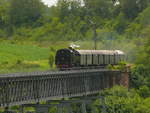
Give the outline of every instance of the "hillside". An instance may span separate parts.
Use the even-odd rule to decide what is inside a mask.
[[[0,72],[3,73],[12,72],[27,71],[36,70],[49,69],[48,61],[49,53],[49,48],[40,47],[36,45],[32,44],[20,44],[8,42],[0,42],[0,66],[1,68]]]

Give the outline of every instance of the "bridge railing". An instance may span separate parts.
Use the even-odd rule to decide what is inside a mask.
[[[121,77],[121,73],[120,71],[116,71],[92,69],[93,70],[80,70],[56,72],[44,72],[32,73],[16,74],[0,75],[0,106],[4,106],[2,107],[8,106],[26,104],[30,103],[35,102],[50,100],[56,98],[74,97],[79,96],[89,95],[97,93],[103,89],[112,87],[113,85],[120,84]]]

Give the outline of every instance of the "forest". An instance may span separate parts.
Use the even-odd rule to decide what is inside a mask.
[[[57,5],[49,7],[40,0],[0,0],[0,69],[0,73],[6,73],[22,71],[26,71],[47,70],[50,68],[55,68],[54,61],[54,56],[57,49],[67,47],[72,43],[80,46],[81,49],[94,49],[94,39],[97,43],[97,49],[119,49],[124,51],[127,55],[127,61],[126,63],[131,65],[130,86],[129,92],[126,88],[119,87],[117,86],[111,89],[107,89],[99,94],[106,96],[107,113],[150,113],[150,19],[150,0],[58,0]],[[94,106],[101,105],[101,103],[95,102]],[[101,113],[100,108],[94,108],[100,113]],[[94,36],[94,29],[96,33]]]

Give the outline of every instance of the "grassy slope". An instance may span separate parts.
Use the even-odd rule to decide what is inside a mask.
[[[25,44],[27,45],[17,44],[13,44],[9,42],[1,42],[0,45],[0,73],[14,72],[23,71],[41,70],[45,70],[49,68],[48,64],[49,50],[48,48],[39,47],[35,45]]]
[[[47,48],[43,48],[31,45],[23,45],[11,44],[7,43],[3,43],[1,44],[0,45],[0,62],[7,61],[21,60],[34,61],[40,60],[44,60],[48,58],[48,54],[49,50]]]
[[[48,59],[51,52],[55,57],[55,51],[58,49],[68,47],[68,45],[71,43],[68,41],[64,42],[58,41],[60,42],[26,42],[2,40],[0,42],[0,73],[5,73],[22,72],[38,71],[49,70],[50,68],[48,63]]]

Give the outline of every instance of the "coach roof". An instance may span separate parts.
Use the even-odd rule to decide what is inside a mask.
[[[108,55],[112,55],[117,54],[124,55],[124,52],[123,52],[119,50],[76,50],[78,53],[82,55],[83,54],[99,54]]]

